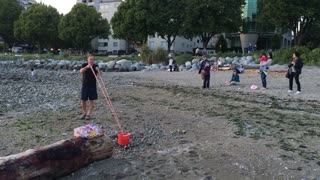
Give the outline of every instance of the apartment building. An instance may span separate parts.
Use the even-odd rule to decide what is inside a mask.
[[[127,50],[128,46],[128,45],[127,41],[119,39],[114,39],[111,35],[107,38],[109,39],[104,39],[98,38],[94,40],[93,41],[92,46],[93,44],[94,49],[101,53],[115,54],[119,54]],[[108,20],[109,24],[111,20],[118,7],[122,2],[122,0],[77,0],[77,3],[84,3],[88,5],[89,6],[94,7],[97,11],[101,13],[102,17]],[[112,28],[111,30],[111,34],[112,34]]]
[[[31,5],[36,3],[36,0],[16,0],[26,9],[31,6]]]
[[[203,48],[203,44],[200,38],[201,37],[196,37],[188,39],[187,39],[183,37],[177,36],[172,46],[171,47],[170,51],[175,52],[182,53],[189,52],[193,52],[197,47],[202,48]],[[155,50],[160,47],[166,49],[168,45],[166,40],[161,38],[161,37],[156,34],[155,36],[149,36],[148,39],[148,47],[149,45],[150,49]],[[217,37],[213,37],[209,42],[207,48],[210,49],[214,48],[216,43],[217,43],[218,39]]]

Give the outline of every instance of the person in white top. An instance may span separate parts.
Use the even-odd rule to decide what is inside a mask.
[[[173,66],[173,59],[174,58],[170,57],[169,62],[169,66],[170,72],[172,72]]]

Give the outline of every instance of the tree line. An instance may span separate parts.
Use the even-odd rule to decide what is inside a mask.
[[[42,3],[35,3],[26,10],[24,10],[17,1],[7,0],[0,0],[0,35],[4,40],[4,41],[10,48],[16,44],[27,44],[37,48],[41,52],[43,48],[72,48],[85,51],[91,49],[91,40],[97,37],[106,38],[110,35],[110,26],[107,20],[102,18],[101,14],[96,11],[97,10],[84,4],[76,4],[69,13],[64,16],[58,13],[57,9]]]
[[[149,35],[158,35],[167,41],[167,50],[170,50],[177,36],[181,36],[187,38],[200,37],[203,47],[207,48],[210,39],[217,34],[222,33],[245,31],[244,21],[241,17],[245,0],[216,0],[212,1],[204,0],[127,0],[119,5],[117,10],[110,22],[103,18],[95,9],[84,4],[76,4],[68,14],[64,15],[59,14],[55,8],[39,3],[33,5],[26,10],[21,7],[18,2],[10,0],[0,0],[0,35],[8,46],[11,47],[15,44],[28,44],[39,49],[46,48],[72,48],[80,50],[87,50],[91,48],[91,40],[97,37],[106,38],[111,34],[111,26],[113,37],[126,40],[137,45],[145,44]],[[320,35],[317,33],[320,29],[320,1],[316,0],[309,0],[307,4],[304,0],[258,0],[258,20],[259,26],[258,31],[264,32],[266,27],[270,30],[280,34],[284,32],[292,31],[294,36],[294,45],[301,45],[318,46],[320,43]]]

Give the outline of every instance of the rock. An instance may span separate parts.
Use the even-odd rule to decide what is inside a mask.
[[[188,71],[198,71],[199,69],[199,68],[197,64],[193,64],[190,70]]]
[[[162,66],[161,65],[160,70],[167,70],[168,69],[167,66]]]
[[[107,69],[110,70],[114,70],[116,63],[116,61],[111,61],[107,62],[106,66],[107,64]]]
[[[217,61],[217,58],[213,56],[214,57],[212,57],[207,60],[212,61]]]
[[[179,67],[179,71],[184,71],[186,68],[186,66],[184,65],[180,65]]]
[[[192,64],[196,64],[200,62],[200,60],[198,59],[193,59],[192,62]],[[189,61],[188,60],[188,62],[189,62]],[[187,66],[187,65],[186,64],[186,66]]]
[[[140,71],[144,69],[145,69],[145,64],[141,62],[135,62],[135,63],[131,65],[131,67],[130,71]]]
[[[192,65],[190,61],[189,61],[185,63],[186,69],[188,70],[192,68]]]
[[[102,62],[98,63],[98,65],[100,70],[105,72],[107,67],[107,64],[103,62]]]
[[[234,59],[232,58],[227,57],[225,60],[225,62],[229,64],[233,62]]]
[[[247,55],[246,60],[249,62],[253,61],[253,57],[252,56],[248,56]]]
[[[153,64],[152,63],[151,68],[159,68],[162,67],[158,64]]]
[[[116,64],[115,69],[122,72],[125,71],[129,71],[131,67],[132,63],[133,62],[128,60],[122,59],[124,60],[117,61]]]

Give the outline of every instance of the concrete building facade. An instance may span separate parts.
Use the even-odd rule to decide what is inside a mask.
[[[202,48],[203,48],[203,44],[200,38],[201,37],[196,37],[189,39],[187,39],[183,37],[177,36],[172,46],[171,47],[170,51],[173,52],[183,53],[188,52],[193,52],[197,47]],[[155,50],[160,47],[165,49],[166,51],[167,49],[167,45],[168,45],[166,40],[161,38],[162,37],[156,35],[154,36],[149,36],[148,39],[148,47],[149,45],[150,49]],[[208,49],[210,49],[214,47],[218,40],[216,37],[213,37],[210,41],[208,45]]]
[[[114,39],[111,35],[106,39],[98,38],[94,40],[93,39],[92,46],[93,48],[100,53],[115,54],[120,54],[128,49],[128,45],[127,41],[119,39]],[[97,12],[101,13],[102,17],[108,20],[109,24],[111,20],[118,7],[122,2],[122,0],[77,0],[77,3],[84,3],[88,5],[89,6],[94,7],[97,11]],[[112,35],[112,27],[111,29],[111,33]]]
[[[36,3],[36,0],[17,0],[20,4],[22,6],[26,9],[31,6],[31,5]]]

